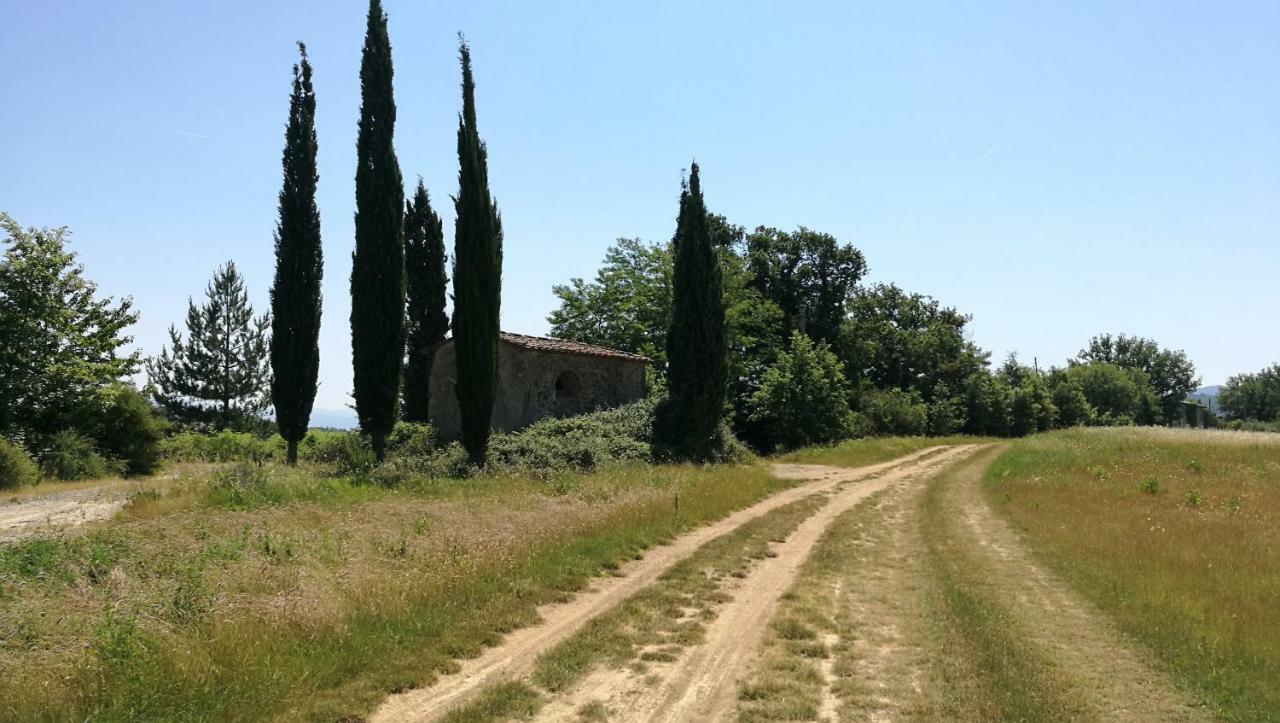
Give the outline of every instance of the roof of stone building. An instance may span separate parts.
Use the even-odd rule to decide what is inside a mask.
[[[627,352],[570,340],[525,335],[506,332],[501,332],[500,337],[505,342],[524,348],[533,350],[584,355],[619,359],[647,363],[652,361],[647,357]]]

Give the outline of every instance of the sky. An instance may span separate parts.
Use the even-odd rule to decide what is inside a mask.
[[[1061,365],[1098,332],[1139,334],[1188,352],[1207,385],[1280,360],[1280,3],[1272,2],[687,2],[440,2],[384,0],[393,48],[398,119],[395,143],[407,187],[422,176],[452,238],[451,196],[457,188],[456,130],[460,101],[457,32],[464,31],[474,53],[479,131],[489,147],[490,185],[502,211],[505,233],[503,328],[545,334],[555,284],[593,275],[607,247],[621,236],[665,241],[673,234],[681,174],[696,159],[709,209],[741,225],[820,229],[864,251],[871,282],[891,282],[972,314],[971,338],[999,360],[1012,351],[1043,366]],[[367,6],[364,2],[0,0],[0,207],[26,226],[70,226],[74,249],[103,294],[132,297],[142,317],[132,332],[144,354],[155,355],[220,263],[233,259],[246,277],[256,309],[266,309],[295,40],[306,41],[315,75],[325,273],[319,409],[341,409],[351,402],[348,279],[352,246],[359,59]]]

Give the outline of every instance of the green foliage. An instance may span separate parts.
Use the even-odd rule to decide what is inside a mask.
[[[862,397],[862,412],[869,420],[873,433],[882,435],[917,436],[925,434],[928,426],[928,410],[919,392],[914,389],[906,391],[898,389],[873,390]]]
[[[63,430],[51,436],[47,447],[41,457],[41,464],[44,475],[58,480],[69,481],[100,478],[119,471],[119,464],[100,455],[92,439],[75,430]]]
[[[283,181],[279,199],[279,217],[275,237],[276,267],[271,293],[272,323],[270,358],[272,372],[271,395],[277,428],[288,444],[287,462],[296,463],[297,444],[306,434],[317,388],[323,259],[319,213],[315,198],[318,175],[316,160],[318,148],[315,126],[316,102],[305,45],[299,43],[300,62],[293,67],[293,81],[285,146],[282,156]]]
[[[405,339],[404,254],[403,239],[403,182],[393,143],[396,109],[393,93],[393,68],[386,16],[379,0],[370,0],[360,73],[361,103],[357,147],[355,238],[350,285],[352,300],[350,319],[354,372],[353,395],[361,429],[370,437],[377,457],[383,457],[385,439],[397,420]]]
[[[218,429],[246,429],[256,425],[270,402],[271,376],[269,366],[269,314],[254,318],[243,278],[231,260],[218,269],[205,291],[206,301],[198,307],[189,300],[186,322],[186,340],[171,324],[169,331],[171,349],[163,347],[159,356],[148,360],[146,364],[155,399],[170,418],[185,424],[210,424]]]
[[[1090,405],[1096,412],[1095,422],[1107,426],[1132,424],[1141,417],[1149,417],[1152,406],[1150,400],[1152,393],[1147,383],[1145,372],[1137,369],[1127,369],[1106,362],[1075,364],[1067,369],[1066,374],[1079,388]]]
[[[808,336],[797,331],[792,334],[790,350],[782,355],[774,366],[765,371],[761,386],[751,399],[751,415],[765,426],[774,445],[786,449],[838,441],[851,435],[853,427],[853,414],[848,403],[849,390],[839,361],[823,342],[814,343]]]
[[[0,212],[0,228],[6,234],[4,255],[0,259],[0,434],[17,436],[34,442],[65,427],[65,411],[79,408],[101,388],[135,372],[140,361],[137,352],[121,356],[121,349],[133,341],[124,331],[138,320],[130,299],[98,298],[96,285],[84,277],[84,270],[67,246],[68,231],[64,228],[50,229],[22,228],[12,217]]]
[[[548,315],[552,337],[569,339],[644,355],[654,360],[658,369],[666,369],[666,338],[671,316],[671,280],[673,260],[670,244],[649,244],[639,239],[621,238],[607,250],[604,261],[591,283],[573,277],[568,284],[553,286],[553,293],[560,301],[560,306]]]
[[[1142,424],[1166,423],[1171,424],[1177,423],[1181,416],[1179,405],[1199,384],[1194,365],[1182,350],[1163,349],[1154,340],[1135,336],[1103,334],[1091,339],[1087,347],[1080,352],[1075,360],[1079,363],[1109,363],[1128,370],[1141,371],[1146,377],[1151,391],[1157,399],[1154,410],[1152,400],[1139,399],[1141,407],[1136,420]]]
[[[456,211],[454,265],[454,334],[458,373],[456,387],[460,410],[463,443],[474,465],[485,461],[491,428],[492,411],[499,381],[498,357],[503,235],[500,214],[490,194],[487,172],[487,149],[478,132],[474,96],[474,85],[469,48],[463,40],[459,49],[463,75],[463,108],[458,128],[459,191],[455,201]]]
[[[724,408],[727,377],[727,344],[722,272],[712,238],[709,220],[701,191],[698,165],[694,163],[681,195],[677,228],[673,241],[675,260],[674,264],[671,326],[667,338],[669,398],[659,411],[657,433],[665,454],[681,459],[704,460],[712,458]]]
[[[1052,369],[1048,376],[1052,402],[1057,412],[1055,426],[1062,428],[1089,425],[1094,422],[1096,411],[1089,402],[1078,379],[1061,369]]]
[[[1241,374],[1230,377],[1221,390],[1218,404],[1227,415],[1237,420],[1253,420],[1263,422],[1271,422],[1280,419],[1280,364],[1274,364],[1256,373],[1250,374]]]
[[[21,446],[0,436],[0,490],[14,489],[24,486],[39,484],[40,479],[40,470],[36,464]]]
[[[813,339],[831,344],[835,342],[846,315],[846,305],[854,294],[856,285],[867,269],[861,252],[849,244],[840,245],[835,237],[801,227],[791,233],[761,226],[747,236],[745,256],[752,276],[751,286],[782,310],[784,326],[802,330]]]
[[[161,443],[163,457],[177,461],[192,462],[246,462],[261,463],[282,453],[284,448],[284,440],[278,436],[264,439],[254,434],[225,430],[214,433],[184,432],[169,437]]]
[[[615,409],[562,419],[546,419],[517,432],[494,435],[490,443],[489,468],[495,470],[516,470],[540,476],[570,471],[583,471],[609,464],[650,461],[651,446],[656,400],[648,399]]]
[[[971,318],[926,296],[908,293],[893,285],[882,284],[858,290],[849,307],[848,316],[835,349],[846,366],[846,376],[855,384],[882,389],[916,389],[927,403],[939,397],[938,385],[946,385],[946,391],[963,389],[967,379],[977,372],[985,373],[987,355],[965,338],[965,328]]]
[[[77,415],[77,425],[96,441],[103,454],[120,462],[126,476],[148,475],[157,470],[161,459],[161,446],[168,424],[141,392],[127,384],[117,384],[103,387],[90,403],[86,404]]]
[[[406,350],[407,360],[404,371],[403,420],[410,422],[427,422],[429,417],[430,380],[434,347],[444,341],[449,328],[449,319],[445,312],[448,278],[445,271],[446,257],[441,219],[431,206],[425,187],[420,177],[414,197],[408,203],[404,223],[406,282]]]

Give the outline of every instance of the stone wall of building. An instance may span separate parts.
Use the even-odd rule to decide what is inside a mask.
[[[547,417],[564,417],[615,407],[641,399],[646,393],[645,362],[631,359],[532,349],[505,342],[499,345],[499,364],[500,382],[491,426],[497,431],[512,431]],[[456,357],[453,342],[448,340],[436,349],[432,368],[429,415],[441,439],[452,441],[461,437],[460,413],[455,391]]]

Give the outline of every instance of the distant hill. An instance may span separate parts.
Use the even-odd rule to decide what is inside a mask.
[[[338,429],[355,429],[358,425],[358,420],[355,411],[351,409],[314,409],[310,419],[309,426],[315,428],[320,427]]]
[[[1188,395],[1188,400],[1203,403],[1215,414],[1219,413],[1218,399],[1221,389],[1221,385],[1213,385],[1200,388]]]

